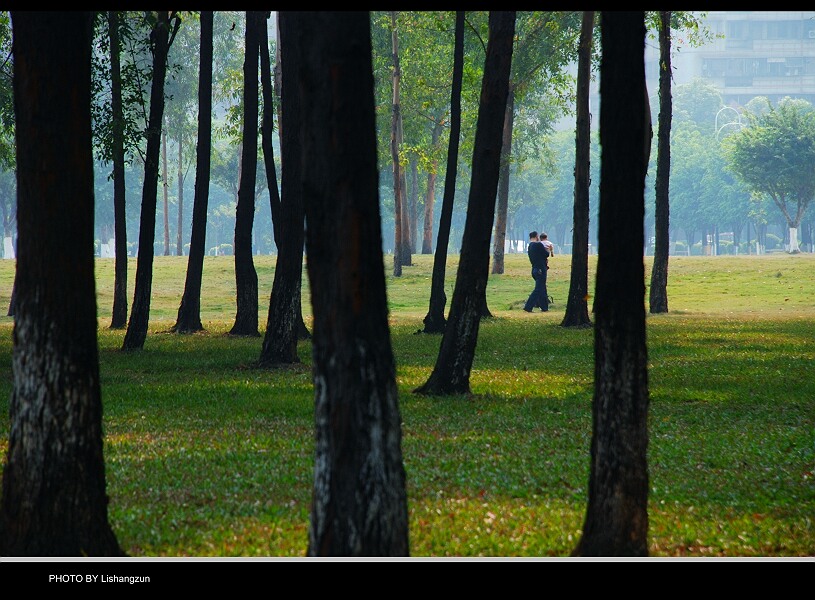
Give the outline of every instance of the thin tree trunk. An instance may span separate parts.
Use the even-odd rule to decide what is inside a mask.
[[[418,233],[418,162],[415,155],[412,155],[410,162],[411,172],[411,188],[409,205],[410,235],[409,248],[411,254],[415,253]]]
[[[474,357],[481,315],[480,310],[485,294],[489,268],[490,233],[493,223],[500,166],[502,133],[508,93],[515,24],[515,11],[491,11],[489,17],[489,36],[481,92],[472,166],[472,178],[461,253],[449,318],[435,366],[427,382],[414,391],[420,394],[466,394],[470,392],[469,378]]]
[[[602,62],[600,76],[600,137],[607,142],[602,151],[598,240],[599,244],[595,307],[593,427],[587,509],[581,538],[573,553],[579,556],[648,556],[648,471],[647,464],[649,395],[645,327],[643,241],[645,178],[652,134],[648,109],[644,64],[645,28],[643,11],[601,11]]]
[[[313,360],[315,399],[315,469],[307,556],[405,556],[409,554],[406,478],[401,449],[401,421],[389,329],[379,207],[373,72],[371,56],[369,13],[346,11],[334,13],[314,12],[280,14],[283,32],[288,18],[297,37],[283,54],[296,53],[301,95],[302,164],[309,170],[302,175],[307,228],[308,271],[314,317]]]
[[[461,123],[461,95],[463,75],[463,67],[465,11],[456,11],[454,51],[450,117],[451,124],[443,198],[432,274],[431,289],[428,312],[423,321],[424,329],[418,332],[431,333],[443,333],[446,326],[445,310],[447,299],[444,287],[446,272],[446,264],[453,210]]]
[[[255,196],[257,165],[258,119],[258,69],[260,28],[265,26],[264,12],[258,11],[246,11],[246,18],[243,106],[243,137],[241,163],[241,174],[236,211],[236,218],[234,242],[237,309],[235,321],[229,335],[259,336],[258,321],[258,284],[257,273],[254,266],[252,248],[252,234],[255,206]]]
[[[285,158],[285,168],[282,174],[282,201],[278,193],[272,142],[274,109],[267,37],[262,29],[261,34],[261,76],[263,87],[263,100],[262,142],[273,218],[273,229],[278,252],[265,333],[259,360],[261,367],[300,362],[297,350],[298,326],[302,319],[301,298],[304,233],[304,213],[302,202],[301,166],[300,161],[301,144],[297,133],[300,128],[300,99],[295,77],[298,67],[295,61],[297,52],[283,51],[282,83],[287,91],[281,98],[286,104],[282,113],[287,120],[286,127],[287,135],[283,137],[281,151]],[[288,45],[292,38],[289,19],[284,17],[279,25],[280,37],[278,43]]]
[[[499,179],[494,238],[492,270],[493,274],[504,274],[504,249],[506,237],[510,171],[511,148],[512,142],[512,132],[514,124],[514,108],[515,104],[514,89],[510,88],[504,120],[501,153],[501,167]]]
[[[157,200],[157,194],[162,125],[164,109],[164,88],[170,39],[170,14],[166,11],[159,11],[157,22],[151,34],[154,56],[153,80],[151,86],[150,110],[147,133],[147,142],[140,222],[139,243],[133,305],[122,349],[127,350],[143,349],[148,328],[151,294]]]
[[[435,201],[435,189],[437,177],[438,165],[438,160],[434,157],[427,179],[427,185],[425,197],[423,223],[423,237],[421,254],[431,254],[433,251],[434,209]],[[435,151],[439,141],[443,127],[443,122],[440,118],[434,125],[431,144]]]
[[[393,275],[397,277],[402,275],[404,240],[404,191],[402,185],[402,179],[399,152],[399,125],[401,121],[400,90],[400,72],[398,46],[397,23],[397,11],[391,11],[392,39],[393,56],[392,95],[391,157],[393,165],[394,211],[395,228],[394,235],[394,266]]]
[[[162,143],[162,174],[163,206],[164,243],[164,256],[169,256],[170,252],[169,218],[168,197],[169,178],[167,156],[166,115],[165,117],[161,133]]]
[[[199,108],[196,156],[196,172],[189,257],[184,291],[173,331],[180,333],[194,332],[203,330],[200,315],[200,300],[205,248],[206,225],[211,168],[212,94],[213,45],[213,11],[201,11],[201,20],[198,104]]]
[[[588,309],[588,250],[590,207],[589,197],[590,185],[590,175],[591,117],[589,100],[592,41],[595,16],[594,11],[583,11],[578,58],[577,90],[576,95],[575,172],[570,287],[564,316],[561,326],[566,327],[584,328],[592,325]]]
[[[97,334],[97,315],[93,246],[94,196],[91,126],[91,72],[92,12],[13,11],[14,94],[18,185],[18,295],[16,303],[13,351],[13,384],[9,407],[9,436],[0,509],[0,555],[29,557],[102,556],[125,556],[108,521]]]
[[[670,168],[670,139],[672,106],[671,91],[671,79],[672,73],[670,52],[671,44],[671,30],[670,25],[671,11],[660,11],[660,29],[659,33],[660,61],[659,93],[660,103],[658,122],[658,142],[657,171],[655,185],[655,245],[649,297],[650,313],[668,313],[667,287],[669,255],[669,190]]]
[[[127,325],[127,276],[128,262],[127,241],[125,169],[124,148],[124,123],[122,103],[122,91],[120,61],[119,14],[115,11],[108,11],[108,24],[110,43],[112,115],[112,161],[113,165],[115,261],[113,306],[110,325],[110,329],[121,329]]]
[[[282,60],[281,45],[278,41],[275,48],[275,63],[273,71],[273,83],[276,106],[278,130],[278,136],[282,149],[283,141],[283,119],[282,98],[281,94],[282,86]],[[298,320],[297,331],[298,339],[303,340],[311,339],[311,335],[304,321],[302,313],[302,305],[298,303]],[[276,20],[277,41],[280,39],[279,20]],[[296,292],[301,296],[298,302],[302,303],[302,273],[301,275],[301,289]],[[280,162],[282,171],[283,165],[283,158],[281,152]]]
[[[176,243],[176,256],[184,256],[183,247],[183,208],[184,204],[183,197],[184,179],[182,163],[183,155],[182,151],[183,143],[183,136],[179,130],[178,143],[178,169],[177,173],[178,187],[178,217]]]
[[[412,227],[410,207],[409,191],[407,183],[407,169],[400,168],[401,209],[402,213],[401,219],[402,223],[402,241],[400,255],[403,266],[412,266],[412,242],[411,235]],[[400,103],[399,117],[397,131],[397,146],[400,150],[404,147],[403,120]]]

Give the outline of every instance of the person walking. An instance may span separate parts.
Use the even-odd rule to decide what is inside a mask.
[[[528,298],[524,306],[523,310],[527,312],[533,312],[534,307],[539,306],[543,312],[548,311],[548,299],[546,287],[546,272],[548,268],[547,260],[549,253],[541,241],[537,231],[533,231],[529,233],[529,241],[527,251],[531,265],[531,270],[532,276],[535,282],[535,286]]]
[[[554,245],[548,238],[548,234],[544,232],[540,232],[539,238],[544,247],[547,251],[546,261],[547,265],[544,274],[543,290],[539,305],[542,311],[548,311],[548,307],[551,302],[547,287],[549,265],[548,264],[548,258],[554,255]]]

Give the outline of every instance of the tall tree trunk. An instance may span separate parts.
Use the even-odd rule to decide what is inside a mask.
[[[393,275],[397,277],[402,275],[404,244],[404,209],[405,197],[402,180],[399,152],[399,125],[401,121],[400,90],[400,79],[401,75],[399,61],[397,26],[397,11],[391,11],[393,62],[392,87],[392,116],[390,148],[393,167],[394,209],[395,230],[394,235],[394,266]]]
[[[579,556],[648,556],[648,513],[647,422],[649,402],[644,297],[643,231],[645,178],[652,134],[648,109],[644,67],[645,28],[643,11],[601,11],[602,59],[600,77],[601,114],[600,119],[600,138],[606,141],[602,149],[598,240],[599,244],[595,307],[593,427],[587,509],[581,538],[573,553]]]
[[[492,274],[504,274],[504,249],[506,237],[509,188],[510,176],[510,166],[512,139],[512,132],[514,124],[514,109],[515,105],[514,88],[510,86],[504,120],[501,153],[501,168],[499,178],[498,194],[496,212],[493,253]]]
[[[164,256],[170,256],[170,250],[169,217],[168,196],[169,178],[167,156],[166,115],[163,124],[161,136],[162,140],[162,177],[163,203],[164,246]]]
[[[201,11],[201,18],[198,105],[198,127],[196,153],[196,172],[189,256],[184,291],[173,331],[180,333],[194,332],[203,330],[200,315],[200,300],[205,246],[206,226],[211,168],[212,95],[213,45],[213,11]]]
[[[115,11],[108,11],[108,24],[110,43],[112,115],[112,161],[113,165],[115,261],[113,304],[110,329],[120,329],[125,327],[127,322],[127,270],[128,264],[126,214],[125,209],[126,200],[124,142],[124,123],[122,103],[122,89],[120,64],[119,13]]]
[[[259,336],[258,323],[258,280],[253,261],[252,246],[252,234],[255,206],[255,194],[257,167],[258,117],[258,69],[260,28],[266,25],[263,11],[246,11],[246,18],[243,105],[243,137],[241,163],[241,174],[236,211],[234,243],[237,307],[235,321],[229,333],[233,335]]]
[[[438,165],[438,159],[434,158],[427,179],[427,185],[425,197],[423,221],[423,237],[421,254],[431,254],[433,246],[432,242],[434,226],[434,217],[435,189],[437,177]],[[432,134],[432,140],[431,144],[434,149],[434,153],[439,141],[443,127],[443,121],[440,119],[435,122]]]
[[[183,200],[184,178],[182,163],[183,155],[182,151],[183,145],[183,136],[179,129],[178,142],[178,169],[177,173],[178,187],[178,219],[177,223],[176,252],[176,256],[183,256],[183,208],[184,204]]]
[[[273,229],[278,252],[265,333],[259,360],[261,366],[298,363],[297,345],[299,324],[302,320],[301,297],[304,234],[304,211],[302,203],[302,167],[300,161],[301,143],[297,134],[300,130],[300,100],[296,77],[299,66],[294,61],[298,56],[296,52],[282,51],[282,83],[287,91],[281,98],[286,104],[282,112],[287,120],[281,150],[285,160],[282,175],[282,200],[278,193],[272,142],[274,109],[267,36],[261,30],[261,75],[263,90],[262,142],[273,218]],[[288,46],[295,34],[290,30],[291,22],[280,14],[278,44]]]
[[[92,13],[81,11],[53,12],[13,11],[14,93],[18,187],[18,295],[16,303],[13,352],[13,384],[9,407],[10,429],[0,509],[0,556],[125,556],[108,522],[99,373],[93,244],[94,220],[94,195],[91,129],[91,65]]]
[[[411,170],[411,182],[409,206],[410,236],[409,244],[410,254],[415,253],[418,234],[418,162],[415,154],[411,156],[410,164]]]
[[[401,219],[402,223],[402,240],[400,256],[403,266],[412,266],[412,227],[410,205],[409,191],[407,183],[407,169],[400,168],[401,209],[402,213]],[[403,121],[400,104],[399,118],[397,130],[397,148],[402,149],[404,146]]]
[[[122,350],[143,349],[148,328],[151,295],[159,165],[159,157],[164,107],[164,89],[170,40],[170,15],[168,11],[159,11],[157,21],[151,33],[151,41],[153,49],[153,75],[147,136],[146,156],[140,222],[139,243],[133,305],[123,344]]]
[[[284,47],[284,55],[295,53],[301,97],[302,164],[309,169],[302,176],[307,227],[308,272],[314,318],[313,351],[316,425],[314,486],[307,552],[309,556],[405,556],[409,554],[406,479],[401,450],[401,421],[389,329],[379,207],[374,88],[370,40],[370,18],[367,12],[281,12],[282,25],[291,18],[291,31],[298,37]]]
[[[502,133],[508,93],[515,24],[515,11],[491,11],[489,17],[489,34],[473,154],[471,185],[461,253],[449,318],[435,366],[427,382],[414,391],[420,394],[466,394],[470,392],[469,378],[474,356],[481,316],[480,310],[485,294],[489,268],[489,246],[494,214],[500,167]]]
[[[447,299],[444,287],[446,272],[446,264],[453,209],[460,137],[461,119],[461,95],[463,75],[463,58],[465,11],[456,11],[453,73],[451,90],[450,129],[444,191],[432,274],[431,289],[428,313],[423,319],[424,333],[443,333],[446,326],[445,310]]]
[[[275,47],[275,63],[273,71],[273,84],[276,106],[278,130],[278,137],[282,149],[283,141],[283,119],[282,98],[281,94],[282,86],[282,56],[280,43],[278,42]],[[302,272],[301,275],[301,288],[296,293],[301,297],[298,301],[297,316],[298,321],[297,330],[298,339],[303,340],[310,339],[311,335],[304,321],[302,313]],[[276,20],[276,24],[277,40],[280,40],[279,20]],[[281,164],[281,172],[283,167],[283,157],[281,152],[280,162]],[[302,198],[298,201],[302,204]]]
[[[649,297],[650,313],[668,313],[667,287],[669,255],[669,189],[670,167],[670,137],[672,113],[671,84],[672,73],[670,52],[671,44],[671,30],[670,25],[671,11],[660,11],[660,30],[659,34],[660,60],[659,94],[660,106],[658,121],[658,144],[657,169],[655,185],[655,245]]]
[[[578,55],[578,66],[576,100],[575,167],[571,268],[569,292],[563,320],[560,326],[582,328],[592,326],[588,308],[588,247],[590,210],[589,206],[590,174],[591,118],[589,100],[592,41],[595,16],[594,11],[584,11],[582,17],[581,34]]]

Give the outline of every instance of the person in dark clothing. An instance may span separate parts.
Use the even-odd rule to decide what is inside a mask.
[[[546,283],[548,279],[548,271],[549,267],[548,262],[548,258],[554,255],[554,246],[548,238],[548,234],[544,232],[540,232],[539,239],[544,247],[547,251],[547,267],[544,276],[544,293],[541,302],[538,306],[544,311],[548,311],[548,305],[552,303],[546,287]]]
[[[524,307],[524,311],[531,313],[536,306],[541,307],[542,312],[548,311],[548,298],[546,286],[547,265],[549,253],[541,242],[537,231],[532,231],[529,235],[528,254],[532,268],[531,270],[532,276],[535,281],[535,286],[528,298]]]

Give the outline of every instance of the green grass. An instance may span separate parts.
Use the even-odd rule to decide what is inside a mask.
[[[207,332],[184,336],[165,333],[174,322],[183,288],[186,258],[156,257],[149,333],[143,352],[121,353],[124,330],[109,331],[113,278],[113,259],[97,260],[100,360],[110,521],[122,547],[133,556],[303,556],[306,550],[313,463],[313,402],[310,343],[300,342],[301,365],[279,370],[256,369],[262,338],[233,338],[227,335],[235,314],[233,257],[206,258],[201,313]],[[669,314],[647,315],[649,386],[650,555],[661,557],[815,556],[815,255],[778,255],[755,257],[672,257],[669,269]],[[390,319],[403,424],[403,452],[407,475],[412,556],[568,556],[579,538],[586,505],[593,383],[593,331],[560,328],[569,282],[570,256],[552,259],[548,287],[556,302],[549,313],[524,313],[520,307],[532,288],[526,255],[507,255],[506,273],[489,277],[488,304],[495,317],[482,322],[468,397],[423,397],[410,393],[431,374],[441,336],[416,335],[427,309],[433,256],[417,256],[400,278],[392,278],[392,257],[386,257]],[[7,451],[13,320],[0,316],[0,450]],[[260,285],[259,322],[264,330],[275,258],[255,256]],[[4,315],[12,285],[13,261],[0,261],[0,306]],[[448,307],[452,297],[457,257],[451,257],[447,270]],[[310,324],[309,291],[304,279],[304,316]],[[135,273],[135,258],[129,275],[130,301]]]

